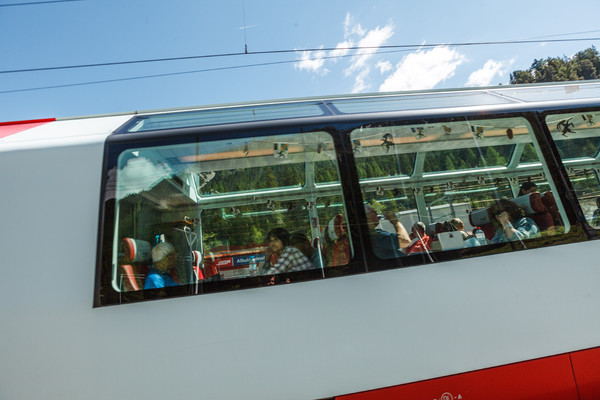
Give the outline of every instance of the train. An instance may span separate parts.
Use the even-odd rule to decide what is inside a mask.
[[[0,399],[204,398],[209,399],[381,399],[402,398],[432,400],[493,399],[597,399],[600,395],[600,263],[597,258],[600,219],[600,80],[332,96],[239,103],[72,118],[54,118],[0,123],[1,250],[0,311]]]

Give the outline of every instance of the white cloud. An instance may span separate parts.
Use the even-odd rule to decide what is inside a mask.
[[[378,69],[383,75],[393,68],[390,62],[381,60],[374,65],[373,59],[376,51],[394,35],[394,26],[391,22],[382,27],[378,26],[369,30],[363,28],[360,24],[355,22],[354,17],[347,12],[344,22],[344,39],[337,44],[335,48],[327,53],[322,50],[311,52],[299,52],[299,59],[295,66],[296,70],[311,72],[322,76],[327,74],[331,71],[326,67],[327,63],[330,65],[339,61],[339,57],[351,55],[348,66],[344,70],[344,76],[353,78],[354,82],[352,91],[356,93],[370,88],[371,84],[368,83],[370,74],[374,69]],[[350,50],[349,47],[367,47],[360,50]]]
[[[357,44],[358,47],[368,47],[368,49],[362,49],[357,51],[355,56],[352,58],[350,67],[346,71],[347,76],[365,67],[367,63],[374,55],[373,53],[389,39],[393,34],[393,25],[389,24],[382,28],[378,27],[367,32],[363,38]]]
[[[329,53],[329,56],[334,57],[342,57],[346,55],[350,52],[349,48],[354,46],[354,44],[351,40],[347,40],[337,44],[336,48]],[[332,59],[333,63],[338,61],[336,59]]]
[[[352,91],[352,93],[358,93],[363,92],[370,88],[371,86],[372,85],[366,83],[366,79],[370,73],[371,69],[369,66],[365,66],[355,77],[355,80],[354,85]]]
[[[347,39],[353,36],[357,36],[361,37],[365,35],[365,31],[360,24],[354,24],[354,17],[351,16],[350,13],[347,13],[345,18],[344,25],[344,38]]]
[[[302,70],[315,73],[324,76],[330,71],[324,67],[325,61],[326,52],[321,50],[312,52],[310,51],[300,52],[300,61],[294,65],[296,69]]]
[[[376,66],[380,71],[381,74],[384,74],[392,70],[393,67],[392,66],[391,62],[387,61],[380,61],[378,62],[377,62]]]
[[[396,70],[390,75],[385,80],[380,86],[379,91],[385,91],[414,90],[434,88],[438,84],[454,75],[457,67],[466,61],[466,57],[457,51],[446,46],[439,46],[427,51],[418,51],[405,56],[396,66]]]
[[[513,61],[505,61],[503,62],[490,59],[485,63],[483,67],[471,73],[465,85],[468,86],[485,86],[490,85],[495,76],[503,76],[509,66],[512,65]]]

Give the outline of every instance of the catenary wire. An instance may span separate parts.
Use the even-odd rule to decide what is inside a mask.
[[[587,38],[554,39],[544,40],[519,40],[476,42],[445,43],[423,44],[388,45],[378,46],[360,46],[296,49],[271,50],[250,52],[240,52],[174,57],[134,60],[85,64],[57,66],[7,70],[0,70],[0,74],[21,73],[84,68],[136,64],[197,59],[218,58],[246,55],[260,55],[313,52],[322,51],[327,51],[389,49],[402,49],[429,48],[441,46],[455,47],[476,46],[504,45],[509,44],[524,44],[547,43],[589,41],[600,40],[600,37]]]
[[[0,94],[14,93],[50,89],[62,88],[97,84],[118,82],[144,79],[171,76],[208,72],[257,67],[285,64],[299,63],[308,60],[312,61],[317,60],[335,59],[351,57],[355,57],[357,54],[345,55],[316,57],[304,60],[298,59],[240,65],[232,66],[201,69],[168,73],[156,74],[140,76],[120,78],[83,82],[48,86],[20,89],[8,90],[0,91]],[[367,53],[363,53],[360,55],[379,54],[385,54],[411,51],[406,49],[396,50]]]
[[[86,1],[84,0],[50,0],[48,1],[27,2],[25,3],[18,3],[0,4],[0,7],[15,7],[20,6],[39,5],[55,3],[77,2]]]

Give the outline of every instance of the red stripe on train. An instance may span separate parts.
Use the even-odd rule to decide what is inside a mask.
[[[391,387],[336,397],[336,400],[389,400],[393,399],[430,400],[471,400],[475,399],[498,400],[530,400],[534,399],[545,400],[593,400],[600,399],[600,348],[587,350],[508,365]]]
[[[46,119],[42,119],[21,121],[7,122],[0,122],[0,139],[32,128],[51,122],[55,121],[55,118],[50,118]]]

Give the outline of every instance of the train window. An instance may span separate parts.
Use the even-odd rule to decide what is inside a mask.
[[[171,113],[163,113],[146,116],[138,116],[124,128],[126,132],[139,132],[157,130],[223,124],[253,121],[263,121],[294,117],[301,117],[320,116],[325,114],[320,102],[309,102],[307,103],[273,104],[268,104],[230,108],[218,108]]]
[[[562,223],[566,218],[553,183],[548,181],[549,171],[545,164],[539,161],[541,152],[534,140],[532,128],[524,117],[451,121],[410,125],[387,123],[364,126],[353,131],[351,135],[369,227],[374,254],[380,258],[403,257],[408,255],[483,246],[506,242],[522,243],[526,240],[565,232],[569,228]],[[382,236],[393,237],[393,241],[386,241],[388,246],[395,246],[394,253],[381,251]]]
[[[568,174],[569,178],[579,202],[584,215],[588,223],[596,229],[600,229],[600,133],[600,112],[583,112],[579,113],[553,114],[546,117],[546,122]]]
[[[163,145],[128,149],[119,155],[116,186],[115,228],[112,246],[112,286],[118,292],[136,292],[145,289],[187,285],[192,289],[215,282],[221,287],[228,281],[252,278],[283,273],[317,269],[348,264],[352,254],[351,241],[345,223],[347,219],[332,137],[324,132],[309,133]]]

